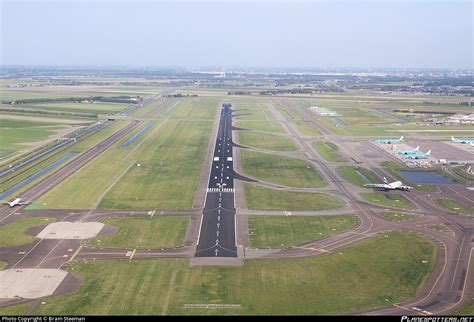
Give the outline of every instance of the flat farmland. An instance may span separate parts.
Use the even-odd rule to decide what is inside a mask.
[[[43,141],[69,127],[67,124],[62,125],[57,123],[32,121],[33,120],[15,119],[2,119],[0,121],[0,158],[5,157],[16,152],[30,148],[39,142]]]
[[[67,103],[58,103],[36,104],[27,104],[17,106],[31,109],[46,110],[56,111],[73,112],[79,113],[102,114],[107,114],[117,112],[132,104],[116,103],[104,103],[100,102],[96,103]]]

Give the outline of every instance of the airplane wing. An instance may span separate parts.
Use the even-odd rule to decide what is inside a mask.
[[[365,184],[364,187],[371,188],[382,188],[387,189],[390,187],[386,184],[376,184],[368,183],[370,184]]]

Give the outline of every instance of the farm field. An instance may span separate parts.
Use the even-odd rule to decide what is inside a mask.
[[[6,157],[14,153],[30,148],[39,142],[47,139],[65,129],[69,128],[69,126],[55,123],[16,119],[6,119],[2,118],[0,121],[0,158]]]

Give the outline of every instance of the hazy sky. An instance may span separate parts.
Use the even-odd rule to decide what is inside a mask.
[[[437,1],[365,2],[350,2],[306,1],[302,2],[240,1],[225,4],[217,2],[111,1],[39,1],[35,2],[0,0],[1,16],[1,64],[94,65],[166,66],[315,67],[341,67],[472,68],[473,40],[473,6],[470,1],[452,2]]]

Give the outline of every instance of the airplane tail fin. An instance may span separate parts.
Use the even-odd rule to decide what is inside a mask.
[[[388,183],[386,177],[384,177],[383,180],[383,181],[386,185]]]
[[[403,141],[404,136],[401,136],[399,140],[399,141]]]
[[[413,150],[418,151],[419,150],[419,146],[418,146]]]
[[[430,155],[431,154],[431,150],[430,150],[425,154]]]
[[[454,143],[455,139],[452,135],[451,137],[451,141],[453,141]]]

